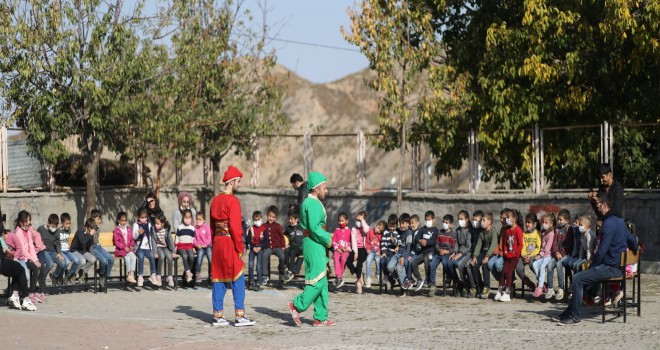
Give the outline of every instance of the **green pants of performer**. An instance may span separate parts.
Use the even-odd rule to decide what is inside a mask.
[[[314,307],[314,319],[320,321],[325,321],[328,317],[328,284],[327,277],[325,277],[313,285],[306,285],[302,293],[299,294],[294,298],[293,303],[296,309],[300,312],[305,312],[313,303]]]

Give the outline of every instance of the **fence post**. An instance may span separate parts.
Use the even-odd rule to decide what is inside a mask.
[[[257,188],[259,184],[259,146],[258,137],[253,133],[251,143],[251,158],[252,162],[251,177],[251,185],[253,188]]]
[[[532,172],[533,180],[533,185],[534,193],[539,194],[541,193],[540,178],[540,146],[539,148],[540,129],[538,123],[534,126],[532,138],[533,158],[533,168]]]
[[[312,136],[311,132],[306,132],[304,138],[304,148],[303,152],[304,172],[306,177],[313,169],[313,149]]]
[[[358,191],[362,192],[364,189],[365,164],[365,139],[364,134],[362,130],[360,130],[357,135],[357,173],[358,187]]]
[[[539,149],[540,153],[539,162],[539,180],[540,184],[541,192],[546,192],[546,185],[544,169],[544,148],[543,129],[540,129],[539,136],[540,136],[539,143]]]
[[[417,143],[412,146],[412,192],[416,192],[420,191],[420,153],[421,153],[420,149],[420,145]]]
[[[0,154],[1,158],[0,171],[0,176],[1,180],[0,185],[4,193],[7,193],[8,188],[8,177],[9,173],[8,168],[8,153],[7,149],[8,145],[7,140],[7,128],[4,120],[0,125]]]

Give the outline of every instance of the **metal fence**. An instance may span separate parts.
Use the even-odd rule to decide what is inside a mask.
[[[400,180],[405,191],[468,193],[479,193],[509,190],[496,184],[482,181],[481,152],[478,141],[478,132],[472,130],[465,134],[464,141],[468,156],[461,169],[454,171],[451,177],[437,177],[432,173],[436,160],[425,146],[410,147],[406,153],[404,176],[399,180],[399,170],[400,150],[386,152],[371,143],[369,138],[379,136],[360,131],[356,133],[318,134],[313,133],[263,136],[256,141],[249,155],[227,156],[221,168],[229,164],[237,164],[242,168],[252,188],[284,188],[289,186],[289,176],[295,172],[305,174],[312,170],[324,172],[332,180],[334,188],[352,189],[365,192],[394,190]],[[627,128],[652,128],[656,131],[660,124],[626,125],[613,125],[605,122],[601,124],[542,128],[537,126],[530,131],[532,158],[531,187],[516,192],[541,193],[570,190],[587,190],[587,183],[575,182],[563,190],[554,186],[552,179],[562,177],[566,179],[578,178],[595,180],[598,176],[595,164],[608,162],[616,172],[623,172],[623,166],[614,159],[617,133],[626,132]],[[52,169],[37,156],[29,154],[24,137],[20,137],[21,130],[2,126],[0,132],[2,165],[0,169],[2,191],[16,191],[53,188]],[[193,185],[210,186],[210,167],[208,160],[188,160],[184,165],[175,167],[173,161],[163,173],[162,187]],[[549,174],[545,166],[550,161],[556,162],[548,154],[556,149],[557,139],[561,142],[579,142],[583,149],[591,150],[584,154],[576,154],[565,162],[582,162],[584,166],[571,167],[576,174],[560,167],[555,173]],[[155,182],[153,168],[150,174],[141,164],[135,163],[135,186],[143,186],[142,178],[148,176],[147,185],[152,187]],[[657,144],[659,134],[653,130],[651,140],[640,140],[647,145]]]

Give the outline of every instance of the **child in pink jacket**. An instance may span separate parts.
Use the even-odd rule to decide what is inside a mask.
[[[115,257],[123,257],[125,264],[127,273],[126,277],[126,281],[132,284],[137,282],[135,275],[135,270],[137,261],[137,257],[135,253],[135,242],[133,238],[132,228],[128,224],[126,212],[121,211],[117,214],[116,225],[117,225],[113,231],[113,243],[115,247]]]
[[[532,264],[532,267],[538,279],[537,289],[531,294],[535,297],[539,297],[544,294],[543,290],[546,276],[546,268],[552,259],[551,250],[556,233],[555,232],[555,219],[554,214],[545,214],[542,219],[542,242],[540,251]]]
[[[31,216],[29,212],[22,210],[18,214],[15,224],[15,228],[13,232],[9,234],[6,241],[7,245],[13,249],[14,253],[14,259],[22,265],[26,270],[30,285],[28,289],[30,301],[34,304],[46,301],[41,301],[37,296],[37,281],[42,265],[38,258],[33,237],[40,236],[38,233],[34,235],[30,232],[31,224]],[[44,249],[43,243],[41,245]]]
[[[336,278],[335,283],[335,287],[338,289],[344,284],[343,275],[350,252],[351,252],[352,246],[351,228],[347,227],[348,221],[348,214],[341,212],[338,216],[338,222],[339,226],[335,231],[333,235],[333,242],[332,240],[334,262]]]
[[[195,235],[193,243],[197,251],[196,264],[196,283],[199,284],[202,280],[201,268],[204,257],[206,256],[208,264],[208,277],[210,281],[211,275],[212,245],[212,238],[210,226],[205,221],[205,214],[201,211],[196,213]]]

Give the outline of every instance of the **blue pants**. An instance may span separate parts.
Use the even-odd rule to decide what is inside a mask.
[[[37,255],[38,259],[41,264],[41,266],[38,271],[39,292],[43,294],[46,284],[46,279],[47,275],[50,271],[54,265],[54,261],[53,260],[46,250],[41,250]]]
[[[235,309],[236,318],[244,316],[245,286],[245,281],[244,274],[242,274],[235,282],[230,282],[232,291]],[[223,305],[224,299],[227,289],[227,282],[214,282],[212,292],[213,314],[214,319],[223,317]]]
[[[248,258],[248,283],[252,283],[256,282],[254,274],[255,266],[256,264],[256,275],[257,277],[261,276],[261,271],[262,269],[261,262],[263,254],[263,250],[256,253],[252,250],[250,250]]]
[[[150,266],[150,274],[156,274],[156,268],[155,261],[153,253],[150,249],[138,249],[136,253],[137,257],[137,275],[142,277],[144,269],[144,257],[148,258]]]
[[[94,245],[92,248],[92,252],[95,257],[99,263],[99,276],[105,276],[107,270],[109,275],[111,274],[115,259],[112,255],[108,252],[100,245]]]
[[[71,262],[71,265],[67,274],[69,276],[73,276],[76,272],[79,266],[79,261],[75,254],[74,254],[70,251],[62,251],[61,253],[65,258],[65,265],[68,265],[69,262]]]
[[[471,258],[470,254],[463,254],[460,258],[453,261],[448,261],[448,275],[450,275],[453,281],[457,283],[466,282],[464,277],[465,271],[465,267]]]
[[[213,247],[209,246],[208,247],[202,248],[197,249],[196,266],[196,273],[199,279],[201,275],[201,268],[204,256],[205,257],[206,256],[208,263],[208,270],[209,278],[211,275],[211,270],[212,252],[212,248]]]
[[[56,264],[57,266],[52,276],[56,278],[56,279],[60,277],[62,273],[68,264],[68,260],[64,254],[62,254],[63,260],[58,259],[57,256],[57,252],[55,251],[45,251],[46,255],[50,257],[52,263]]]
[[[499,281],[503,268],[504,263],[504,259],[503,257],[498,255],[493,255],[489,260],[487,265],[488,269],[495,279]]]
[[[547,266],[547,278],[548,288],[554,288],[553,277],[554,271],[556,266],[558,283],[559,288],[564,289],[565,279],[565,271],[564,266],[571,266],[563,264],[570,262],[573,258],[569,256],[563,256],[558,262],[554,257]]]
[[[380,276],[380,260],[381,258],[379,253],[375,251],[368,252],[368,253],[366,261],[366,277],[369,278],[371,277],[371,266],[375,259],[376,267],[376,276]]]
[[[603,265],[600,265],[575,274],[573,278],[572,291],[572,296],[565,313],[572,315],[576,319],[581,319],[580,308],[583,298],[584,288],[589,288],[592,290],[588,293],[593,296],[597,295],[600,281],[612,278],[618,278],[622,277],[622,272],[620,268]]]
[[[443,273],[448,273],[449,264],[448,266],[450,254],[441,255],[437,253],[433,258],[430,265],[429,282],[429,286],[433,288],[436,284],[436,274],[437,268],[441,263],[443,266]]]

